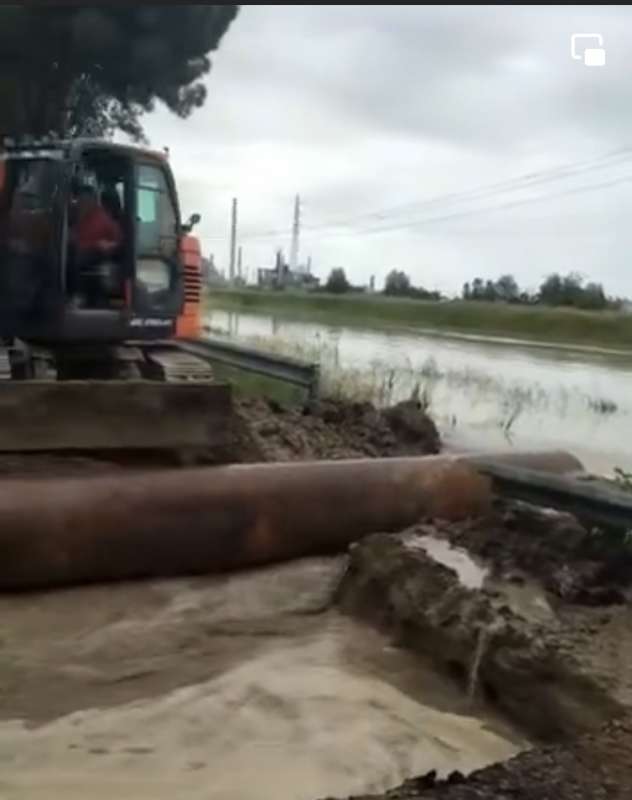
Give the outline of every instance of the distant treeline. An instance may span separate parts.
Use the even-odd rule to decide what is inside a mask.
[[[552,273],[543,281],[536,292],[529,292],[521,288],[512,274],[503,275],[496,280],[485,280],[478,277],[464,284],[461,298],[466,301],[481,302],[497,302],[521,305],[543,305],[555,307],[572,307],[589,310],[619,309],[624,302],[620,299],[612,298],[607,296],[602,285],[594,282],[586,282],[579,274],[572,272],[566,275]],[[444,299],[440,292],[427,290],[413,285],[408,275],[404,271],[392,270],[387,276],[382,294],[386,296],[438,301]],[[332,270],[323,288],[328,293],[341,294],[360,290],[350,285],[343,268],[337,268]]]
[[[474,301],[501,302],[530,305],[566,306],[589,310],[617,309],[621,307],[622,300],[607,297],[602,285],[594,282],[585,282],[581,275],[572,272],[564,276],[554,273],[548,276],[541,284],[536,292],[531,293],[520,288],[514,277],[508,273],[493,281],[476,278],[470,283],[464,283],[462,294],[463,300]]]
[[[436,291],[429,291],[421,287],[416,287],[412,284],[408,275],[402,271],[393,270],[388,275],[385,282],[384,295],[396,297],[406,297],[427,300],[443,300],[441,293]],[[331,271],[327,281],[324,286],[324,291],[335,294],[342,294],[355,291],[366,291],[365,287],[355,287],[349,283],[343,268],[336,268]]]

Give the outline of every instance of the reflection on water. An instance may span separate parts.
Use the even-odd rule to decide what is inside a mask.
[[[628,443],[632,404],[632,354],[603,351],[584,351],[563,347],[541,347],[513,341],[507,342],[425,333],[404,333],[356,329],[277,319],[266,315],[211,311],[206,322],[213,329],[243,339],[255,337],[286,343],[288,351],[320,358],[325,376],[340,370],[363,376],[374,388],[374,399],[391,402],[408,397],[417,388],[429,402],[448,447],[463,449],[564,448],[574,451],[593,472],[611,473],[615,465],[632,470],[632,448]]]

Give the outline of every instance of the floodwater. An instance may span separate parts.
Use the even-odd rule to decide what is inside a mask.
[[[304,560],[251,572],[213,578],[103,587],[9,600],[3,622],[3,658],[0,673],[12,661],[20,665],[10,681],[15,694],[24,696],[24,713],[5,715],[0,725],[0,796],[5,800],[66,800],[118,798],[122,800],[268,800],[314,800],[320,797],[384,791],[409,777],[435,769],[442,775],[457,769],[465,773],[515,754],[528,744],[483,706],[471,706],[463,690],[371,628],[340,615],[330,604],[346,565],[345,558]],[[179,675],[195,670],[182,685],[163,686],[161,673]],[[58,712],[36,725],[25,709],[43,713],[51,702]],[[121,703],[116,694],[124,683],[137,694]],[[47,692],[43,696],[36,678],[39,670]],[[66,714],[57,705],[66,692]]]
[[[266,315],[212,310],[206,321],[213,333],[222,332],[235,338],[256,340],[263,346],[270,341],[278,352],[282,343],[288,352],[320,360],[325,381],[348,385],[371,395],[377,403],[404,400],[416,389],[430,404],[430,409],[449,449],[486,450],[561,448],[573,451],[590,471],[610,475],[615,467],[632,471],[632,448],[629,435],[632,418],[632,353],[534,344],[509,339],[499,340],[434,332],[368,330],[281,319]]]

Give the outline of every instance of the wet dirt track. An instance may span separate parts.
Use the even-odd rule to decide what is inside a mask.
[[[304,798],[335,791],[382,791],[411,775],[434,767],[447,774],[455,764],[465,772],[516,753],[525,740],[482,707],[471,709],[449,681],[369,627],[339,615],[331,603],[346,563],[343,558],[315,559],[217,579],[100,587],[4,600],[2,636],[0,726],[0,795],[4,798],[94,797],[149,798]]]

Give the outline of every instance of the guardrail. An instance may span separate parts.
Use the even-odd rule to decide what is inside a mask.
[[[474,457],[468,460],[482,472],[490,477],[495,487],[500,494],[537,505],[549,507],[570,512],[581,520],[600,526],[611,527],[621,530],[632,530],[632,494],[613,487],[602,480],[594,479],[587,475],[557,475],[535,469],[527,469],[504,463],[494,462],[494,458]]]
[[[306,390],[310,399],[314,399],[318,396],[320,380],[320,369],[318,364],[303,361],[289,357],[270,353],[224,340],[210,338],[208,339],[179,339],[177,344],[180,348],[193,354],[228,366],[261,375],[298,386]]]

